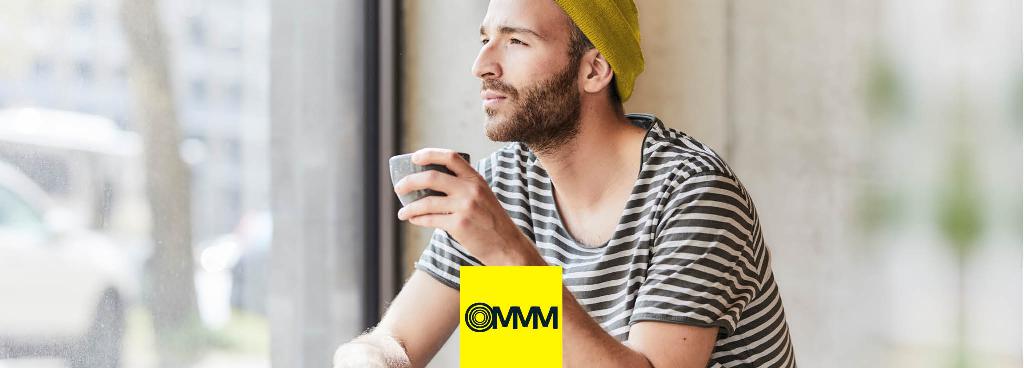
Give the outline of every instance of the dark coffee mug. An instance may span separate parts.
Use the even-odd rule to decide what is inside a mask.
[[[451,175],[455,174],[445,166],[433,164],[423,166],[413,164],[411,160],[412,153],[392,156],[389,160],[390,173],[393,186],[405,177],[411,174],[431,170],[442,172]],[[428,189],[423,190],[415,190],[399,197],[402,204],[406,205],[426,196],[443,196],[446,194]],[[471,163],[469,154],[459,152],[459,155],[468,162]]]

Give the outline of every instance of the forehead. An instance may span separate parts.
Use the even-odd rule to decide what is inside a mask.
[[[569,19],[557,4],[551,0],[491,0],[487,12],[481,24],[484,30],[488,32],[494,32],[500,27],[507,26],[527,28],[551,38],[560,38],[568,34]]]

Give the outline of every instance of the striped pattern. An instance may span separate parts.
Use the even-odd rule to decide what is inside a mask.
[[[795,359],[783,308],[754,206],[745,189],[722,159],[708,147],[680,132],[667,128],[653,115],[629,114],[630,121],[649,130],[642,147],[642,168],[612,239],[600,247],[587,247],[577,243],[563,226],[552,196],[552,183],[535,155],[520,143],[512,143],[479,162],[477,168],[491,186],[499,201],[522,231],[535,241],[536,247],[549,264],[563,266],[564,284],[597,322],[616,339],[626,341],[631,324],[641,321],[661,321],[720,328],[710,367],[796,367]],[[442,230],[437,230],[415,266],[456,290],[459,285],[459,266],[482,264]]]

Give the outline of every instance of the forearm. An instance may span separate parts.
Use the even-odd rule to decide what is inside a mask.
[[[563,359],[565,367],[588,367],[599,368],[604,367],[649,368],[653,367],[646,357],[610,336],[583,308],[568,289],[563,286]],[[530,242],[527,246],[507,247],[503,257],[494,257],[494,264],[533,266],[546,266],[547,264]]]
[[[611,336],[595,321],[590,316],[576,300],[574,296],[567,288],[563,287],[563,318],[564,322],[563,337],[563,367],[591,367],[595,368],[610,367],[649,368],[653,367],[646,357],[615,339]]]
[[[347,343],[340,346],[336,351],[334,357],[334,368],[364,367],[377,368],[411,368],[412,366],[404,348],[396,339],[385,333],[376,331],[358,337]]]

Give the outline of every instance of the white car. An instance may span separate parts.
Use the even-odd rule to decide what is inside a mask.
[[[0,162],[0,358],[27,356],[52,356],[66,359],[70,367],[118,367],[120,363],[126,301],[133,299],[137,289],[131,265],[126,254],[107,237],[76,224],[69,212],[54,207],[45,192],[15,168]]]

